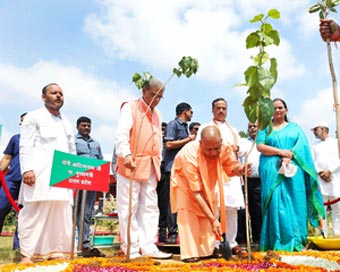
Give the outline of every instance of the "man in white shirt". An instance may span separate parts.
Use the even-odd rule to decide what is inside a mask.
[[[242,190],[242,178],[237,176],[233,177],[228,177],[224,174],[225,180],[223,180],[224,188],[224,201],[226,209],[227,229],[226,238],[232,250],[232,254],[244,257],[246,256],[247,252],[239,246],[236,240],[238,225],[238,209],[244,207],[244,196]],[[219,127],[222,137],[223,143],[231,146],[236,157],[241,156],[245,153],[242,146],[239,145],[240,141],[240,137],[236,129],[231,126],[227,121],[227,109],[228,105],[226,100],[223,98],[218,98],[212,101],[212,106],[213,120],[209,124],[201,125],[201,126],[197,135],[196,140],[200,140],[200,134],[202,129],[208,125],[215,125]]]
[[[20,138],[20,163],[23,179],[19,196],[19,203],[23,204],[23,208],[20,210],[18,218],[18,229],[20,244],[20,252],[22,256],[21,263],[32,263],[33,260],[45,260],[66,258],[70,257],[72,242],[72,216],[73,194],[71,189],[62,188],[50,186],[50,180],[54,151],[57,150],[64,152],[75,154],[76,150],[75,146],[73,129],[71,124],[66,117],[59,111],[64,103],[64,98],[62,89],[55,83],[50,83],[42,89],[42,99],[44,103],[44,107],[28,113],[25,118],[21,127]]]
[[[329,136],[329,128],[328,123],[324,121],[321,121],[316,123],[312,129],[313,133],[318,140],[312,147],[312,153],[315,165],[318,175],[318,177],[324,202],[328,202],[336,199],[340,197],[340,163],[337,139],[333,138]],[[337,202],[331,205],[331,210],[333,233],[335,235],[340,235],[340,202]],[[327,224],[324,224],[324,232],[326,236],[329,234]],[[327,222],[327,217],[325,221]]]
[[[251,236],[253,244],[259,244],[262,225],[262,218],[261,195],[261,182],[258,170],[260,154],[261,154],[257,149],[254,143],[258,127],[257,123],[250,123],[249,121],[247,130],[249,137],[246,139],[244,138],[240,145],[247,151],[247,153],[251,150],[249,154],[247,163],[251,163],[252,169],[251,176],[247,177],[247,191],[249,212],[251,224]],[[240,219],[238,223],[240,238],[242,238],[242,242],[246,242],[246,235],[245,220],[244,218],[241,226],[240,223]],[[245,159],[246,154],[239,158],[241,162],[245,163]],[[242,215],[242,213],[237,216],[241,216],[245,217],[244,210]]]
[[[132,259],[142,256],[146,256],[158,259],[167,259],[172,257],[172,254],[160,251],[155,244],[158,232],[159,214],[158,202],[156,189],[160,176],[161,155],[162,147],[161,114],[156,108],[163,96],[165,89],[165,85],[159,80],[152,77],[142,90],[142,97],[136,100],[122,103],[120,117],[116,131],[115,144],[117,156],[117,207],[122,251]],[[130,183],[132,188],[131,197],[131,209],[129,204],[130,194]],[[130,248],[128,241],[128,234],[130,231]],[[128,227],[129,216],[131,219],[131,223]]]

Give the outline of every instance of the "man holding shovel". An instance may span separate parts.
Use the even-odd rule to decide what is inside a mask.
[[[178,212],[178,221],[179,233],[181,237],[180,242],[181,260],[188,262],[194,262],[198,261],[203,257],[208,257],[213,255],[216,237],[220,238],[226,230],[222,228],[221,224],[218,219],[218,196],[217,187],[222,191],[219,195],[223,195],[223,185],[217,186],[217,182],[222,180],[222,169],[230,176],[240,176],[245,174],[245,167],[236,159],[230,146],[222,144],[222,139],[220,131],[216,125],[203,127],[201,134],[201,140],[191,142],[184,146],[177,155],[174,162],[171,174],[171,206],[172,212]],[[248,176],[251,171],[251,166],[248,165]]]

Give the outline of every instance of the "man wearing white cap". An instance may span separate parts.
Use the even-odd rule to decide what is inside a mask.
[[[324,121],[319,121],[311,129],[318,140],[312,147],[312,154],[317,172],[319,181],[321,186],[321,190],[324,202],[328,202],[336,199],[340,197],[340,161],[338,151],[338,144],[336,139],[329,136],[329,128],[328,123]],[[333,235],[340,235],[340,202],[337,202],[331,205],[332,212],[331,213],[332,217]],[[324,224],[324,232],[327,237],[328,231],[327,224]]]

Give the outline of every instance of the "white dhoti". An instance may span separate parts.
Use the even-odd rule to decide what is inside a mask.
[[[52,259],[57,258],[69,258],[71,253],[72,237],[72,207],[70,201],[40,201],[36,202],[26,202],[24,207],[20,210],[18,218],[18,232],[20,244],[20,251],[23,256],[28,257],[35,261]]]

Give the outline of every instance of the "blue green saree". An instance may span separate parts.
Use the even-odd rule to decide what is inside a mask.
[[[311,154],[309,145],[305,135],[301,128],[295,123],[289,122],[285,127],[279,130],[273,130],[267,135],[268,129],[260,130],[257,137],[257,144],[263,144],[275,147],[281,149],[291,150],[294,155],[292,163],[297,166],[297,171],[294,177],[288,178],[283,175],[278,173],[280,166],[280,156],[266,156],[261,154],[260,158],[259,171],[262,184],[262,206],[263,222],[260,243],[260,250],[265,251],[270,249],[280,251],[300,251],[305,247],[308,231],[308,219],[312,226],[319,226],[319,217],[325,218],[325,212],[316,172]]]

